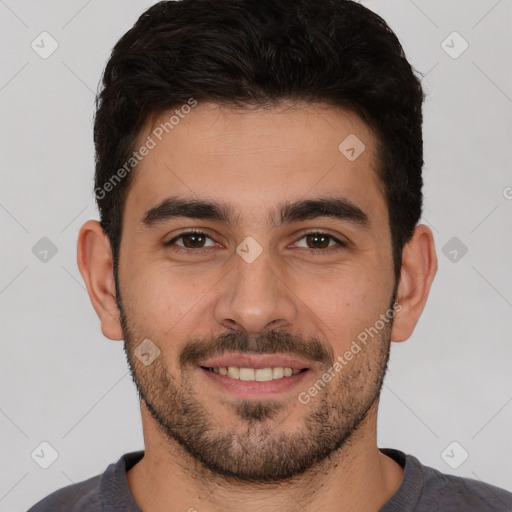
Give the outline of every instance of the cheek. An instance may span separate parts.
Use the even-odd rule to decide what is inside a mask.
[[[214,271],[197,273],[192,271],[190,267],[185,271],[184,267],[179,268],[164,261],[134,267],[130,274],[126,279],[123,289],[123,299],[130,302],[133,306],[137,318],[142,326],[149,328],[157,335],[167,332],[188,315],[194,316],[194,308],[199,308],[202,301],[220,278]]]
[[[367,268],[356,271],[334,273],[326,280],[303,281],[297,294],[314,314],[312,318],[314,322],[318,323],[318,327],[330,341],[336,353],[343,352],[360,333],[374,324],[387,309],[391,290],[389,283],[381,282],[375,272],[369,272]]]

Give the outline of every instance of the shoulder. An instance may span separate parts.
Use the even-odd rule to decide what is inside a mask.
[[[384,508],[383,512],[394,510],[413,510],[419,512],[483,512],[512,512],[512,493],[495,486],[475,479],[456,476],[444,473],[434,468],[424,465],[415,457],[393,449],[382,449],[382,451],[404,467],[404,476],[401,485],[389,503],[389,508]]]
[[[78,512],[84,510],[97,510],[91,507],[96,507],[100,506],[98,493],[97,492],[102,475],[97,475],[81,482],[64,487],[55,491],[38,502],[29,509],[28,512]]]
[[[466,478],[445,474],[433,468],[423,465],[425,478],[424,494],[437,502],[439,508],[446,511],[450,510],[456,511],[461,510],[469,512],[475,511],[502,512],[508,512],[512,511],[512,494],[504,489],[495,486],[472,478]]]
[[[121,504],[126,505],[122,510],[138,510],[131,497],[125,473],[144,456],[144,450],[123,454],[116,463],[111,463],[102,474],[97,475],[81,482],[69,485],[55,491],[31,507],[27,512],[104,512],[112,510],[117,510],[116,505]]]

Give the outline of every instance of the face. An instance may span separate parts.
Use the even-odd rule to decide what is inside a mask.
[[[156,144],[138,165],[125,203],[119,269],[119,301],[126,353],[138,391],[164,441],[178,444],[213,473],[248,481],[276,481],[303,473],[328,457],[360,429],[370,412],[375,410],[389,354],[395,284],[386,201],[375,172],[376,159],[373,136],[358,116],[319,104],[286,108],[237,110],[201,102],[168,131],[158,138],[153,130],[169,119],[169,112],[147,124],[140,136],[141,145],[151,137]],[[354,145],[354,135],[366,146],[358,157],[362,145]],[[350,135],[352,144],[338,146]]]

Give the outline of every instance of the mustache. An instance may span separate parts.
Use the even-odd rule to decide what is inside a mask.
[[[186,343],[179,356],[179,363],[182,368],[188,365],[196,365],[203,360],[212,357],[219,356],[227,352],[249,353],[256,354],[283,354],[317,362],[330,366],[334,365],[334,354],[332,348],[324,344],[318,339],[313,337],[306,341],[299,335],[283,331],[270,330],[264,333],[253,336],[243,332],[229,332],[206,339],[193,339]]]

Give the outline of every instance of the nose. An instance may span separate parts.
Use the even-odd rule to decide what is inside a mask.
[[[274,329],[287,327],[295,323],[298,311],[297,298],[294,294],[291,286],[287,281],[286,270],[278,266],[268,249],[264,249],[254,261],[248,262],[236,253],[233,258],[233,267],[226,277],[220,283],[222,288],[215,306],[215,318],[218,323],[229,329],[244,330],[250,334],[256,334],[268,329]]]

